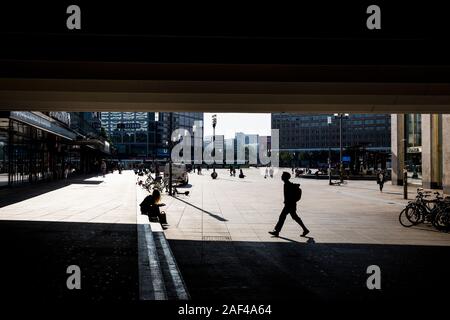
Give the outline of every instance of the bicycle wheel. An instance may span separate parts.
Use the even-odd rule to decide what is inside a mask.
[[[420,221],[420,214],[418,208],[414,205],[408,205],[407,207],[402,210],[399,216],[399,221],[402,226],[406,227],[410,227],[415,225],[419,223]]]
[[[413,223],[407,218],[406,213],[408,208],[405,208],[400,212],[399,217],[399,221],[401,225],[405,227],[409,227],[413,226]]]
[[[442,231],[449,231],[450,229],[450,207],[449,209],[448,207],[444,209],[439,211],[436,216],[433,222],[434,222],[433,225],[437,230]]]

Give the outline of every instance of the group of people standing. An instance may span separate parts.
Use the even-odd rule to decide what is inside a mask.
[[[230,165],[229,170],[230,176],[231,176],[235,177],[236,175],[236,168],[234,166]],[[242,179],[246,177],[245,176],[242,169],[238,167],[239,171],[239,175],[238,177]]]
[[[264,178],[266,179],[269,175],[272,179],[274,175],[274,171],[273,167],[268,168],[267,166],[265,169],[265,173]]]

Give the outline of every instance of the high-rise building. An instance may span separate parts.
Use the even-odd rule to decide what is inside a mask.
[[[222,161],[224,165],[237,164],[235,165],[250,164],[254,165],[260,163],[259,145],[261,137],[267,145],[267,149],[271,148],[271,136],[260,136],[257,134],[248,134],[241,132],[236,132],[235,137],[226,139],[223,135],[215,135],[216,142],[221,141],[223,142],[222,149],[218,151],[222,156]],[[213,141],[213,136],[204,136],[204,148],[212,148],[211,145]]]
[[[340,147],[340,130],[339,119],[335,119],[334,114],[303,114],[281,113],[272,113],[272,129],[279,129],[279,144],[280,152],[290,153],[289,161],[293,161],[292,165],[301,165],[301,161],[305,161],[302,155],[307,154],[309,158],[309,165],[317,165],[317,163],[327,163],[328,151],[331,150],[335,156]],[[351,114],[342,120],[342,144],[346,157],[350,161],[357,160],[359,165],[360,158],[368,158],[368,154],[377,155],[372,158],[372,166],[381,161],[381,166],[385,166],[387,161],[386,157],[379,155],[389,154],[390,150],[390,114]],[[315,158],[310,156],[316,154]],[[368,161],[361,159],[362,162]]]
[[[166,159],[169,155],[170,125],[169,120],[171,115],[167,112],[101,112],[101,122],[113,144],[117,151],[117,156],[121,161],[128,160],[135,160],[140,161],[145,160]],[[192,134],[195,121],[203,121],[203,113],[179,112],[174,112],[172,119],[172,131],[176,129],[186,129]]]

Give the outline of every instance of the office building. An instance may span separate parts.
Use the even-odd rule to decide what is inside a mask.
[[[285,165],[302,166],[313,166],[326,165],[330,149],[333,163],[339,162],[340,138],[340,130],[339,119],[335,118],[333,114],[304,114],[282,113],[272,113],[272,129],[279,129],[280,162]],[[351,114],[342,119],[342,144],[344,152],[344,159],[353,171],[360,171],[360,167],[385,167],[389,165],[390,144],[390,114]]]
[[[166,112],[101,112],[101,123],[116,150],[116,157],[119,161],[130,164],[144,161],[165,160],[169,157],[170,123],[170,113]],[[183,112],[174,112],[172,119],[172,131],[176,129],[186,129],[192,134],[195,121],[203,121],[203,113]]]
[[[403,174],[405,167],[408,174],[408,182],[419,184],[426,188],[434,188],[443,189],[446,194],[450,193],[450,114],[392,114],[392,128],[392,183],[398,185],[403,185]]]
[[[95,163],[109,155],[109,143],[99,136],[99,128],[94,129],[94,123],[99,121],[95,114],[84,115],[84,113],[58,112],[25,112],[11,111],[0,113],[0,186],[10,186],[21,184],[62,179],[65,168],[70,168],[71,172],[84,174],[94,172],[96,168]]]

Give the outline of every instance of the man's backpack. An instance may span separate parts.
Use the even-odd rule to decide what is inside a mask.
[[[300,184],[297,184],[293,183],[292,186],[293,193],[292,191],[293,200],[296,202],[297,202],[301,199],[302,195],[302,189],[300,188]]]

